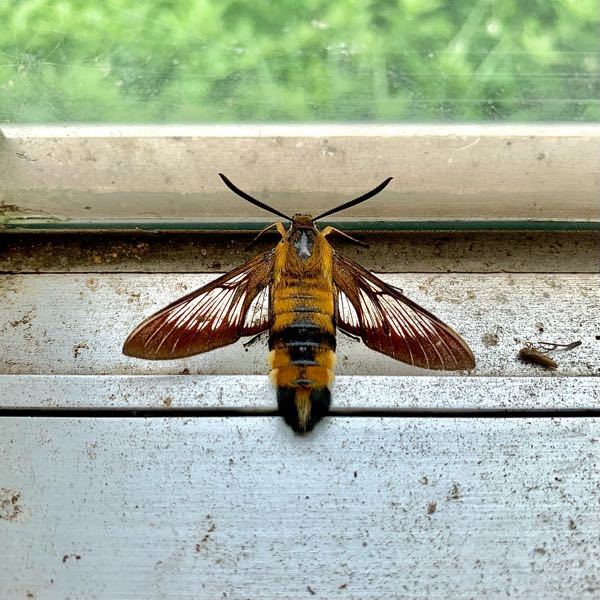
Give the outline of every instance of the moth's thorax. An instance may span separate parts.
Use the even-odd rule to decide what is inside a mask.
[[[278,261],[276,271],[297,273],[298,275],[311,273],[322,270],[324,266],[331,263],[331,247],[321,233],[314,225],[309,215],[295,215],[291,226],[287,233],[280,243],[277,249]]]

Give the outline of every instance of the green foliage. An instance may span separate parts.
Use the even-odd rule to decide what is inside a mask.
[[[281,0],[277,2],[250,2],[243,0],[111,0],[0,0],[0,122],[160,122],[443,121],[600,121],[600,8],[597,0],[481,0],[454,2],[435,0]]]

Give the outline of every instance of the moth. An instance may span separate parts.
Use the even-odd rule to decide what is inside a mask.
[[[454,331],[435,316],[405,296],[401,290],[386,283],[336,250],[329,244],[328,237],[335,233],[359,243],[348,235],[329,226],[319,230],[315,224],[318,220],[365,201],[382,191],[391,181],[391,177],[369,192],[315,217],[305,214],[296,214],[290,217],[254,198],[238,188],[224,175],[219,175],[228,188],[249,202],[292,223],[287,229],[279,221],[262,230],[276,229],[281,237],[275,248],[258,256],[172,303],[143,321],[128,337],[123,348],[124,355],[153,360],[184,358],[228,345],[246,336],[254,336],[268,330],[270,378],[276,388],[279,411],[287,423],[298,433],[308,432],[329,411],[334,370],[337,330],[359,337],[370,348],[407,364],[428,369],[449,370],[466,370],[475,367],[474,356],[466,342]]]

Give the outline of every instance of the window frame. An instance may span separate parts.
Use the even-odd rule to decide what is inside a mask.
[[[441,229],[600,229],[600,124],[468,124],[184,125],[175,126],[65,125],[11,125],[0,128],[0,229],[9,230],[163,229],[168,230],[257,230],[274,221],[270,215],[234,196],[220,181],[217,172],[225,172],[239,187],[286,213],[323,210],[367,191],[391,174],[395,179],[379,197],[326,221],[350,229],[372,230]]]

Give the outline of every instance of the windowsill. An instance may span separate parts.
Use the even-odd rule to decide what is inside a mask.
[[[319,212],[369,190],[390,174],[395,179],[385,191],[368,202],[332,217],[335,224],[350,229],[600,229],[600,182],[598,160],[600,153],[600,124],[465,125],[358,125],[110,126],[4,126],[0,140],[0,230],[116,229],[253,230],[272,222],[271,216],[237,198],[222,184],[217,172],[225,172],[238,186],[284,212]]]

